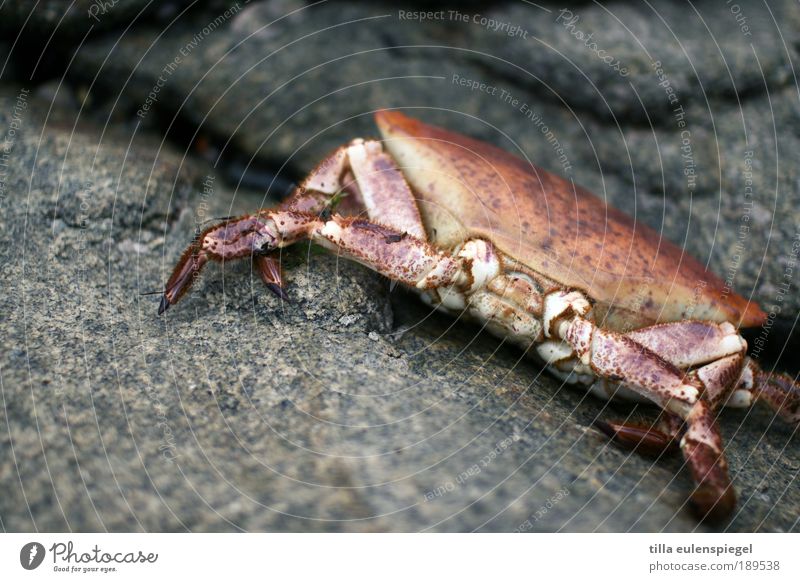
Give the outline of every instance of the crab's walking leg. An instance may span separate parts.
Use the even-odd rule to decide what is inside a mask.
[[[279,261],[271,255],[254,255],[253,262],[262,280],[270,291],[271,291],[277,296],[285,301],[290,300],[284,289]]]
[[[785,422],[793,424],[800,424],[800,385],[786,374],[770,373],[763,371],[752,359],[747,358],[743,371],[736,389],[727,404],[734,407],[747,407],[758,401],[766,403]]]
[[[357,183],[360,195],[371,221],[386,225],[398,231],[412,236],[419,240],[426,241],[427,236],[415,198],[401,171],[390,156],[382,150],[381,143],[374,141],[355,141],[347,149],[349,164]]]
[[[583,365],[590,367],[596,375],[614,381],[619,381],[685,421],[686,431],[680,442],[680,446],[697,486],[691,497],[692,504],[702,517],[718,518],[728,515],[735,505],[735,495],[728,474],[720,437],[711,403],[701,397],[702,386],[676,366],[627,336],[599,328],[591,320],[591,307],[579,292],[557,291],[545,297],[545,329],[548,336],[565,340],[573,349]]]
[[[326,246],[347,252],[349,240],[354,244],[367,243],[367,248],[353,246],[354,258],[369,263],[374,260],[380,273],[380,264],[395,264],[400,257],[389,257],[407,247],[415,247],[413,242],[426,243],[427,236],[412,192],[398,167],[377,141],[356,139],[334,151],[315,168],[289,198],[274,210],[264,209],[255,214],[230,220],[204,231],[183,254],[167,283],[159,310],[161,314],[184,295],[208,261],[236,260],[253,255],[255,268],[269,289],[283,299],[287,298],[282,281],[278,260],[269,254],[267,241],[259,237],[258,230],[268,223],[272,212],[296,213],[293,217],[285,215],[282,220],[300,227],[296,220],[303,216],[307,218],[330,217],[333,210],[331,200],[337,201],[339,212],[352,215],[366,212],[373,224],[363,221],[351,221],[341,242],[331,236],[337,229],[332,224],[326,232],[316,231],[310,221],[298,233],[282,232],[285,237],[278,246],[290,244],[295,236],[307,236]],[[380,241],[399,239],[410,236],[409,243],[394,247],[388,252],[380,247]],[[408,277],[392,277],[408,283]],[[426,246],[423,254],[435,252]],[[363,250],[370,256],[358,258]],[[377,248],[371,239],[379,240]],[[389,226],[390,232],[379,225]]]
[[[286,246],[302,239],[309,239],[327,248],[364,265],[392,279],[413,287],[424,289],[465,283],[461,260],[445,252],[438,250],[428,243],[402,232],[363,219],[333,215],[328,219],[311,214],[279,211],[262,214],[262,228],[252,236],[253,247],[265,251]]]
[[[276,259],[263,253],[259,256],[253,254],[253,249],[240,243],[253,229],[258,221],[258,217],[269,210],[263,210],[253,215],[247,215],[227,220],[202,232],[183,253],[166,284],[159,309],[159,315],[163,313],[186,293],[198,276],[203,267],[210,261],[235,260],[254,255],[255,260],[254,266],[270,290],[281,298],[286,299],[280,274],[279,264]],[[348,146],[341,146],[321,162],[289,197],[277,207],[278,210],[317,214],[330,210],[330,201],[336,194],[344,192],[349,195],[341,204],[341,209],[354,214],[363,210],[363,203],[353,176],[349,169],[347,157]],[[205,244],[206,239],[217,244]]]
[[[170,306],[175,303],[185,294],[209,259],[209,255],[205,252],[200,250],[196,243],[192,243],[183,253],[166,284],[165,289],[158,311],[159,315],[163,314]]]
[[[251,256],[252,248],[247,241],[251,233],[258,228],[260,221],[257,215],[253,215],[227,221],[220,225],[211,227],[202,232],[183,253],[166,284],[159,309],[159,315],[163,313],[183,296],[198,277],[203,267],[211,260],[233,260]]]
[[[715,409],[729,400],[740,376],[745,359],[746,344],[731,323],[718,323],[703,321],[688,320],[651,326],[630,332],[625,335],[683,371],[689,373],[702,392],[704,398]],[[622,444],[652,453],[669,448],[680,435],[683,422],[668,413],[661,419],[661,430],[636,425],[598,422],[599,429]]]
[[[684,370],[692,369],[692,373],[704,386],[704,396],[713,406],[748,407],[759,401],[765,403],[776,412],[781,419],[789,423],[800,423],[800,385],[786,374],[765,373],[752,359],[746,357],[746,343],[730,322],[718,323],[700,321],[684,321],[648,327],[631,332],[627,335],[671,363]]]
[[[608,437],[615,441],[640,453],[656,456],[678,449],[678,441],[683,425],[683,420],[678,416],[665,412],[656,425],[650,426],[632,423],[621,423],[596,419],[593,424]]]
[[[463,276],[461,260],[435,248],[426,242],[384,226],[361,219],[332,214],[329,219],[312,213],[287,210],[262,211],[255,215],[231,221],[205,232],[193,246],[185,252],[168,283],[159,312],[163,311],[179,299],[200,269],[209,260],[229,260],[267,253],[294,243],[302,239],[308,239],[363,264],[392,279],[422,289],[461,284]]]

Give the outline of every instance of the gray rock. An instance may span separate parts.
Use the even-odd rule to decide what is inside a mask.
[[[397,10],[383,5],[328,3],[313,7],[298,0],[284,0],[280,2],[254,3],[226,13],[209,12],[179,21],[170,29],[148,28],[87,44],[79,51],[72,75],[84,82],[94,82],[124,96],[137,123],[158,125],[157,116],[182,115],[210,133],[220,136],[226,147],[235,146],[258,158],[284,163],[296,173],[309,170],[328,152],[354,136],[375,134],[370,113],[383,107],[444,108],[470,100],[470,91],[452,82],[453,72],[473,79],[480,71],[460,63],[460,51],[431,47],[431,31],[440,30],[423,23],[398,19]],[[441,32],[435,36],[446,46],[448,35]]]
[[[5,530],[144,531],[513,531],[675,531],[701,529],[681,505],[692,486],[679,458],[649,460],[612,447],[589,426],[595,417],[627,418],[630,408],[610,406],[560,385],[516,351],[487,336],[476,326],[440,317],[364,269],[300,244],[282,257],[292,302],[285,305],[266,291],[245,263],[209,269],[187,298],[161,318],[156,315],[157,299],[139,293],[158,289],[199,220],[258,206],[261,196],[225,190],[216,179],[211,196],[202,192],[209,169],[147,136],[118,129],[103,136],[90,124],[70,122],[71,112],[51,112],[59,121],[41,128],[49,105],[30,98],[13,137],[0,212],[3,293],[0,297],[0,368],[4,426],[0,433],[0,522]],[[796,530],[798,450],[787,427],[776,426],[761,440],[771,417],[761,410],[727,415],[723,425],[742,508],[729,530]],[[15,96],[6,94],[0,103],[0,128],[9,129]],[[654,411],[641,409],[633,417],[652,417]]]
[[[768,11],[758,0],[744,0],[733,3],[708,0],[687,5],[679,2],[662,2],[655,4],[621,2],[565,6],[561,3],[538,3],[534,5],[516,2],[501,5],[478,18],[464,31],[470,43],[531,73],[526,75],[512,69],[506,71],[547,99],[567,102],[606,118],[659,123],[659,117],[669,124],[670,104],[665,92],[664,78],[657,78],[655,64],[659,63],[670,86],[684,105],[740,95],[763,94],[767,88],[779,88],[792,80],[792,59],[797,57],[796,43],[800,34],[800,16],[792,0],[770,2]],[[497,32],[489,35],[481,24],[483,18],[496,22]]]

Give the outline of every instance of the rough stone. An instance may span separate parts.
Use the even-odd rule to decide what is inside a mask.
[[[780,88],[793,78],[792,59],[796,57],[796,43],[800,34],[800,16],[791,0],[770,2],[769,11],[758,0],[745,0],[734,3],[709,0],[686,4],[678,2],[642,3],[615,2],[569,6],[548,2],[533,5],[520,2],[503,3],[486,13],[485,17],[499,24],[498,33],[488,34],[475,22],[463,32],[473,45],[486,47],[486,51],[528,71],[530,75],[515,75],[521,82],[526,82],[542,97],[588,109],[605,118],[648,122],[672,109],[664,97],[665,88],[655,74],[657,62],[683,103],[705,103],[716,99],[764,93],[767,88]],[[508,36],[516,28],[523,32]]]
[[[440,67],[449,49],[407,47],[425,39],[418,22],[397,20],[397,10],[378,4],[327,3],[315,8],[297,0],[253,4],[218,13],[212,12],[179,21],[167,31],[155,26],[116,38],[112,36],[82,48],[76,58],[75,76],[113,86],[115,93],[123,93],[142,123],[154,123],[158,114],[171,116],[176,112],[227,141],[225,145],[240,147],[252,155],[307,169],[342,142],[342,136],[374,135],[370,112],[385,107],[447,107],[462,89],[452,84]],[[127,79],[121,87],[117,80]]]

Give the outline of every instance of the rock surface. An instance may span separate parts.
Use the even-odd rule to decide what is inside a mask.
[[[609,405],[561,385],[516,351],[468,324],[435,314],[372,273],[303,244],[285,252],[283,262],[292,302],[282,303],[266,291],[245,262],[210,268],[183,303],[157,318],[157,298],[139,294],[159,289],[198,222],[270,204],[261,194],[227,187],[217,169],[161,140],[176,114],[245,152],[296,176],[327,150],[355,135],[372,134],[369,111],[386,106],[413,108],[418,115],[522,152],[544,167],[572,176],[668,234],[724,274],[737,253],[736,285],[770,305],[790,263],[797,216],[797,91],[782,71],[782,55],[764,32],[753,43],[769,72],[762,90],[754,86],[735,34],[721,43],[738,57],[732,73],[742,87],[741,108],[711,56],[701,67],[710,102],[695,97],[692,77],[669,71],[687,112],[698,169],[695,190],[688,189],[674,116],[655,115],[662,92],[646,92],[648,70],[638,70],[637,87],[653,118],[644,123],[615,78],[581,51],[574,37],[512,3],[470,12],[539,31],[536,38],[507,40],[478,24],[400,21],[396,9],[345,2],[314,7],[284,0],[246,7],[200,40],[194,39],[221,12],[194,13],[153,42],[164,28],[142,26],[125,33],[113,53],[117,32],[82,47],[67,78],[88,101],[63,97],[68,87],[29,92],[15,111],[22,89],[4,90],[0,99],[0,126],[9,152],[1,183],[0,393],[3,411],[0,434],[0,525],[6,530],[143,531],[705,531],[682,505],[692,485],[679,457],[650,460],[609,445],[590,425],[595,418],[652,418],[653,409]],[[797,531],[799,452],[793,431],[760,409],[725,413],[722,425],[741,509],[723,529],[733,531]],[[546,39],[598,79],[617,119],[572,88],[576,80],[538,49]],[[499,87],[535,110],[563,144],[569,170],[535,122],[501,98],[453,83],[453,74]],[[627,36],[592,4],[573,9],[585,30],[599,26],[630,59],[648,65]],[[198,44],[171,74],[143,119],[136,116],[164,68],[192,39]],[[533,80],[504,72],[499,57],[544,75],[566,103],[543,93]],[[748,178],[754,180],[751,230],[742,251],[735,250]],[[677,69],[680,55],[651,23],[651,53]],[[622,22],[644,26],[641,9],[611,5]],[[794,288],[782,303],[781,319],[794,319],[800,299]],[[791,52],[797,28],[788,16],[779,20]],[[702,34],[687,30],[696,40],[691,50],[708,51]],[[407,44],[450,45],[445,48],[398,48]],[[769,342],[782,345],[786,338],[773,332]],[[662,2],[663,15],[679,9]]]

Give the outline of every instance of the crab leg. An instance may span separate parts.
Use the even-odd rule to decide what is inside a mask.
[[[390,156],[384,152],[379,141],[355,141],[346,149],[350,166],[356,180],[370,220],[389,226],[423,241],[427,241],[427,236],[414,195],[400,170]]]
[[[757,401],[761,401],[768,405],[783,421],[793,424],[800,424],[800,387],[797,382],[785,374],[781,374],[764,372],[752,359],[747,358],[738,384],[726,405],[737,407],[748,407]]]
[[[625,335],[685,372],[694,368],[689,374],[702,387],[703,397],[715,408],[730,401],[743,367],[746,344],[732,324],[725,322],[720,324],[713,322],[688,320],[645,327]],[[597,422],[598,428],[618,442],[630,447],[637,447],[648,452],[662,451],[669,448],[682,429],[682,421],[676,416],[667,414],[660,425],[667,427],[663,432],[655,428],[622,423]]]
[[[279,261],[270,255],[254,255],[253,262],[261,278],[269,290],[277,296],[285,301],[289,300],[283,285],[280,265]]]
[[[654,325],[629,332],[625,335],[654,352],[680,369],[686,369],[708,363],[736,353],[743,353],[747,346],[732,324],[727,322],[719,323],[691,320]]]
[[[394,272],[392,265],[412,264],[423,256],[443,255],[427,244],[427,236],[412,192],[398,167],[377,141],[356,139],[334,151],[315,168],[289,198],[273,210],[264,209],[255,214],[233,219],[204,231],[183,254],[167,283],[159,310],[160,315],[184,295],[208,261],[234,260],[253,255],[255,268],[269,289],[281,298],[286,299],[278,261],[269,254],[270,249],[285,246],[300,238],[309,238],[329,248],[334,248],[388,276],[408,284],[417,285],[420,281],[413,279],[418,272]],[[354,216],[366,210],[371,221],[347,220],[341,215],[332,221],[332,200],[337,200],[338,210]],[[422,288],[437,285],[438,274],[433,272]],[[383,247],[386,242],[397,243],[410,235],[409,241],[388,250]],[[269,233],[270,225],[277,227],[276,233]],[[324,222],[332,222],[325,231]],[[277,244],[271,248],[271,236]]]
[[[587,341],[584,354],[597,374],[609,378],[618,379],[639,393],[650,398],[666,410],[682,418],[686,424],[686,431],[680,441],[680,447],[697,486],[690,500],[700,515],[716,518],[728,515],[735,505],[735,496],[727,471],[727,464],[723,456],[722,443],[711,404],[700,396],[700,390],[689,377],[654,353],[623,336],[595,328],[590,340],[584,336]],[[576,328],[585,327],[580,319],[576,318]]]
[[[234,260],[254,255],[255,268],[269,289],[283,299],[287,298],[282,283],[278,261],[265,253],[257,257],[247,245],[234,246],[231,241],[238,240],[249,232],[262,214],[269,211],[263,210],[257,213],[227,220],[202,232],[183,253],[167,282],[158,313],[162,314],[183,297],[209,261]],[[332,196],[343,192],[352,195],[344,199],[340,209],[350,213],[357,213],[363,209],[363,203],[352,175],[348,170],[347,152],[349,146],[341,146],[322,161],[290,196],[278,206],[278,210],[315,214],[324,213],[329,207]],[[225,242],[214,247],[203,244],[207,238]]]
[[[385,226],[365,220],[332,215],[329,221],[314,215],[290,212],[270,212],[263,216],[265,220],[262,230],[254,235],[253,242],[265,251],[289,245],[301,239],[309,239],[329,249],[340,253],[394,280],[421,289],[453,285],[461,282],[462,267],[460,259],[437,249],[426,242]]]
[[[595,420],[594,425],[611,439],[638,452],[654,456],[658,456],[677,448],[678,442],[683,426],[683,420],[678,416],[665,412],[655,426],[649,426],[631,423],[620,423]]]
[[[666,360],[627,336],[599,328],[591,321],[591,307],[579,292],[558,291],[545,297],[545,329],[548,335],[562,339],[570,345],[584,365],[591,367],[596,375],[614,381],[619,381],[685,421],[687,430],[680,441],[680,447],[697,486],[691,497],[694,508],[703,517],[720,518],[730,513],[735,504],[735,499],[722,449],[722,444],[711,404],[701,396],[702,387],[694,379]]]
[[[628,333],[631,338],[681,369],[695,368],[692,372],[705,386],[705,397],[715,406],[748,407],[758,401],[764,402],[774,410],[781,419],[789,423],[800,423],[800,389],[796,381],[784,374],[773,374],[762,371],[755,361],[745,357],[747,346],[732,324],[696,321],[684,321],[648,327]]]
[[[232,260],[265,253],[290,245],[302,239],[308,239],[367,266],[392,279],[420,289],[428,289],[465,283],[462,279],[462,264],[459,258],[438,250],[426,242],[384,226],[361,219],[342,216],[335,214],[328,219],[312,213],[287,210],[267,211],[233,220],[207,230],[184,254],[167,284],[159,312],[163,312],[180,298],[208,260]]]

